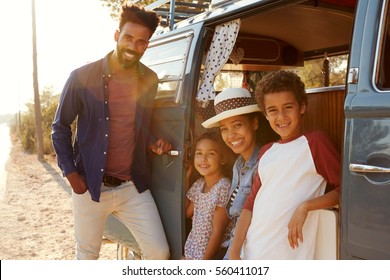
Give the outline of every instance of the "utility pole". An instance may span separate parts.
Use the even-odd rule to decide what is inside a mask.
[[[34,98],[35,119],[36,123],[36,136],[37,152],[37,156],[39,161],[44,161],[43,144],[42,118],[41,111],[38,80],[37,57],[36,34],[36,28],[35,5],[35,0],[32,0],[32,25],[33,47],[33,76]]]

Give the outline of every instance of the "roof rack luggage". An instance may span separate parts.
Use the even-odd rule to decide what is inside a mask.
[[[212,1],[210,0],[158,0],[145,7],[146,10],[153,10],[162,17],[161,24],[163,26],[172,29],[174,24],[186,19],[194,16],[203,12],[207,10]]]

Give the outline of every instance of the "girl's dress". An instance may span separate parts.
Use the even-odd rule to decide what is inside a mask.
[[[216,206],[225,207],[228,201],[229,190],[230,186],[230,180],[227,178],[223,178],[212,187],[210,191],[203,193],[205,183],[204,178],[200,178],[192,185],[187,194],[188,199],[194,202],[194,211],[192,224],[192,228],[188,236],[184,249],[185,259],[203,259],[212,231],[212,223]],[[226,240],[228,236],[226,234],[224,240]]]

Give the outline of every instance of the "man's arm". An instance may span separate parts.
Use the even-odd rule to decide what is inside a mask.
[[[66,83],[62,92],[52,126],[52,142],[57,156],[58,164],[62,171],[64,176],[77,171],[73,161],[72,132],[71,125],[78,114],[78,103],[74,89],[73,91],[75,76],[73,72]]]

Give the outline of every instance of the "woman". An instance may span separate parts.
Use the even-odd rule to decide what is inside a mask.
[[[238,156],[233,167],[233,173],[232,182],[229,194],[229,201],[226,207],[228,217],[234,220],[234,225],[230,233],[230,238],[223,245],[224,250],[221,250],[215,259],[227,258],[226,252],[232,241],[235,227],[247,197],[251,190],[252,183],[257,173],[257,162],[260,145],[275,139],[276,137],[265,118],[259,113],[260,109],[251,95],[248,90],[241,88],[230,88],[224,90],[216,96],[214,102],[215,116],[203,122],[201,126],[208,128],[219,127],[222,138],[229,148]],[[261,137],[256,137],[257,131],[260,131]]]

